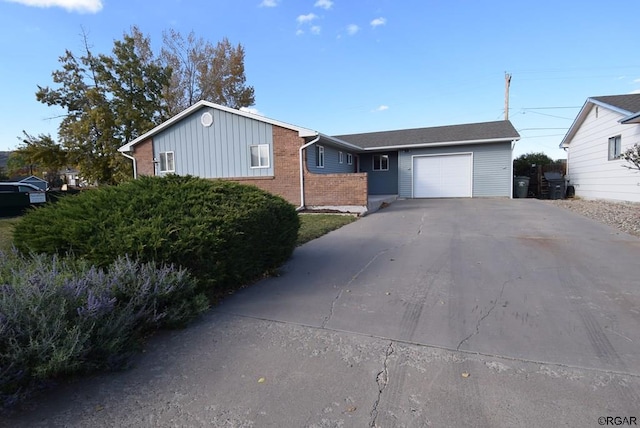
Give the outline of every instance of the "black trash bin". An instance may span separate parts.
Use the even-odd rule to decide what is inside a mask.
[[[528,189],[530,178],[525,176],[519,176],[514,178],[514,196],[517,198],[526,198],[528,195]]]
[[[544,175],[548,183],[549,189],[549,199],[564,199],[566,192],[566,180],[561,173],[557,172],[545,172]]]

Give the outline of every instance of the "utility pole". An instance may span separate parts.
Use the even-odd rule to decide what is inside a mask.
[[[505,72],[505,105],[504,112],[505,120],[509,120],[509,92],[511,79],[512,75],[508,73]]]

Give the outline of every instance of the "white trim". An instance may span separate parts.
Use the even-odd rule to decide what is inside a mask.
[[[325,168],[325,147],[322,145],[317,144],[319,145],[316,145],[316,168],[323,169]]]
[[[520,137],[513,137],[509,138],[505,138],[483,139],[477,140],[455,141],[450,142],[428,143],[424,143],[401,145],[390,146],[372,147],[364,148],[364,151],[398,150],[401,149],[424,148],[435,147],[464,145],[481,144],[514,141],[520,140]]]
[[[254,144],[249,146],[250,151],[249,155],[250,159],[250,169],[261,169],[270,167],[271,150],[269,144]],[[253,159],[251,151],[253,147],[257,147],[258,151],[257,156],[258,154],[258,165],[256,166],[253,165]],[[261,153],[261,149],[265,147],[267,148],[267,165],[262,165],[261,160],[262,158]]]
[[[300,137],[316,137],[319,133],[307,128],[300,127],[241,110],[239,110],[202,100],[179,113],[161,124],[130,142],[122,146],[117,150],[120,152],[130,152],[133,146],[150,138],[194,112],[204,107],[208,107],[266,123],[292,130],[297,131]],[[341,142],[341,140],[326,137],[329,139]],[[348,144],[346,142],[341,143]]]
[[[372,157],[372,172],[377,171],[389,171],[389,168],[390,158],[388,154],[373,154]],[[376,170],[376,165],[375,158],[376,156],[380,156],[380,168]],[[382,158],[385,157],[387,161],[386,164],[387,164],[386,168],[382,168]]]
[[[165,151],[163,152],[159,152],[159,156],[160,158],[158,167],[158,171],[161,173],[170,173],[175,172],[175,155],[174,151]],[[172,164],[173,168],[168,168],[169,164],[168,160],[168,156],[169,152],[172,156]],[[167,167],[166,171],[162,169],[162,158],[164,154],[165,156],[165,167]]]
[[[414,155],[411,156],[411,198],[415,198],[414,193],[415,172],[414,170],[415,162],[415,158],[428,157],[446,156],[461,155],[470,155],[471,166],[470,183],[470,187],[471,193],[470,198],[473,198],[473,180],[474,168],[473,170],[474,152],[454,152],[452,153],[424,154]]]
[[[339,164],[344,164],[344,153],[343,151],[339,151]]]
[[[559,145],[559,148],[567,148],[580,127],[587,117],[592,106],[599,106],[607,109],[624,116],[617,122],[623,123],[628,120],[634,119],[636,115],[635,112],[631,112],[614,106],[592,98],[588,98],[585,102],[579,113]]]
[[[353,154],[347,152],[347,165],[353,165]]]

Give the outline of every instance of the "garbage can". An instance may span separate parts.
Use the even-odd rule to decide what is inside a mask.
[[[528,194],[528,189],[530,178],[525,176],[519,176],[514,178],[514,196],[517,198],[526,198]]]
[[[564,199],[566,192],[566,181],[562,174],[558,172],[547,172],[543,174],[548,183],[549,189],[549,199]]]

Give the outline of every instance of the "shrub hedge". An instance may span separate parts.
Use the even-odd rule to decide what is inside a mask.
[[[11,405],[28,396],[51,380],[63,376],[103,369],[115,369],[125,367],[130,356],[139,349],[145,334],[156,328],[182,326],[208,308],[207,298],[197,291],[196,283],[187,271],[168,266],[158,268],[152,263],[142,264],[126,258],[118,258],[105,269],[94,268],[87,261],[43,255],[20,256],[17,252],[0,253],[0,409]]]
[[[72,253],[98,266],[105,266],[122,256],[127,255],[138,261],[180,265],[190,271],[210,297],[233,290],[273,269],[290,257],[296,243],[299,221],[295,208],[285,200],[254,187],[225,181],[171,175],[163,177],[144,177],[113,187],[105,187],[60,199],[57,203],[29,212],[15,228],[14,243],[21,252],[60,254]]]

